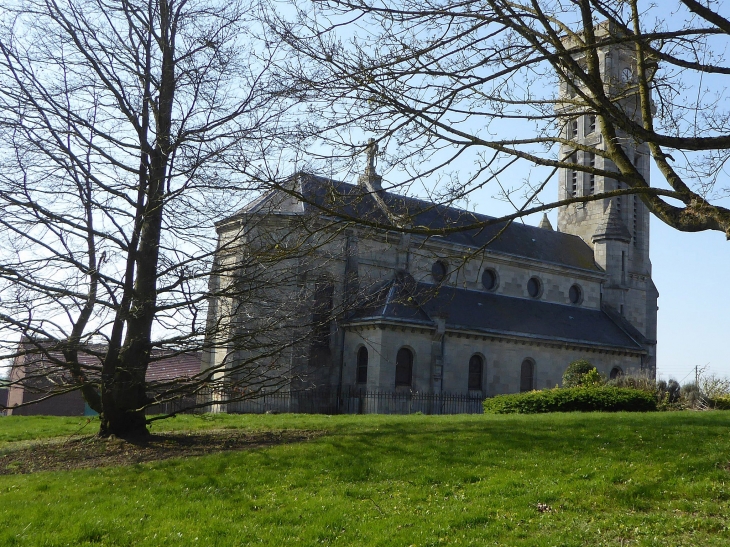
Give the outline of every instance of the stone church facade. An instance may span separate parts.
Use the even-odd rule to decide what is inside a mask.
[[[651,278],[649,255],[649,212],[638,198],[627,196],[561,207],[556,231],[545,216],[537,228],[519,223],[483,225],[490,217],[384,191],[372,154],[367,169],[355,185],[300,172],[278,191],[266,194],[217,226],[219,237],[218,269],[229,273],[212,277],[209,322],[229,321],[214,349],[205,354],[203,367],[244,381],[252,366],[261,368],[274,384],[284,378],[284,389],[327,388],[393,392],[468,393],[479,397],[558,386],[566,366],[575,359],[586,358],[605,376],[631,372],[655,376],[657,293]],[[616,181],[563,168],[559,175],[559,197],[586,195],[616,188]],[[566,109],[566,132],[570,139],[601,147],[600,121],[590,115],[574,115]],[[629,53],[608,47],[599,56],[608,81],[626,79],[633,65]],[[627,149],[648,179],[649,164],[646,146],[625,141]],[[609,162],[579,151],[573,161],[610,170]],[[246,297],[225,289],[247,283]],[[290,249],[278,260],[272,259],[273,249]]]

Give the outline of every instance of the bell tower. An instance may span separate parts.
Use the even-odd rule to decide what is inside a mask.
[[[558,209],[558,230],[579,236],[594,249],[595,262],[606,271],[608,278],[602,288],[602,304],[608,313],[615,313],[637,330],[648,353],[643,369],[650,375],[656,375],[656,325],[658,293],[651,278],[651,264],[649,255],[650,217],[648,209],[637,195],[625,195],[612,198],[567,205]],[[640,119],[639,100],[635,87],[636,59],[631,43],[600,46],[600,41],[616,36],[620,31],[608,22],[596,26],[595,33],[599,45],[597,49],[600,70],[604,86],[629,116]],[[577,150],[569,145],[562,145],[559,157],[573,164],[609,171],[618,171],[615,165],[601,153],[606,149],[599,113],[566,100],[557,110],[564,121],[563,131],[566,139],[590,148],[595,151]],[[559,172],[558,199],[592,195],[627,187],[617,180],[577,169],[561,168]],[[626,134],[619,133],[618,138],[624,151],[648,183],[649,177],[650,157],[647,145]],[[560,93],[562,98],[571,99],[577,96],[573,82],[561,83]],[[575,60],[580,64],[584,63],[580,53]],[[571,47],[571,40],[566,38],[566,46]]]

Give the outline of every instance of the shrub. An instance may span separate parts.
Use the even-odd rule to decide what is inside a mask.
[[[657,401],[658,409],[666,411],[671,410],[681,410],[685,408],[685,406],[680,400],[680,393],[681,391],[679,383],[675,380],[671,379],[667,382],[662,380],[656,382],[655,396]]]
[[[730,396],[730,378],[719,376],[713,373],[703,373],[699,377],[699,387],[701,394],[705,397],[713,400],[725,396]]]
[[[685,407],[690,408],[696,408],[700,406],[701,402],[701,395],[699,387],[695,382],[683,385],[680,390],[680,399]]]
[[[715,398],[711,400],[711,405],[714,409],[719,410],[730,410],[730,395],[723,395]]]
[[[564,388],[569,388],[581,385],[582,377],[596,368],[588,361],[584,359],[579,359],[569,364],[564,373],[562,379]]]
[[[500,395],[486,399],[483,403],[484,413],[501,414],[516,413],[525,414],[555,412],[594,411],[652,411],[657,409],[657,403],[654,394],[639,390],[606,386],[586,386],[570,388],[557,388],[548,390],[527,392],[518,394]]]
[[[580,386],[588,387],[589,386],[599,386],[605,384],[605,378],[600,374],[596,368],[593,368],[592,370],[584,374],[581,378],[580,382]]]
[[[614,387],[635,389],[651,393],[657,393],[657,381],[644,375],[635,376],[627,375],[620,375],[615,378],[608,381],[606,385]]]
[[[667,385],[667,402],[673,404],[679,402],[680,398],[681,389],[680,385],[676,380],[670,379]]]

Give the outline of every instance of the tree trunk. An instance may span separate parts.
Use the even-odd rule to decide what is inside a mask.
[[[100,432],[102,436],[112,434],[125,437],[147,435],[145,409],[148,402],[145,377],[150,359],[152,328],[156,311],[158,265],[168,161],[171,155],[170,133],[172,124],[172,111],[176,83],[174,54],[175,46],[175,28],[167,1],[163,0],[160,4],[160,44],[162,48],[162,64],[158,90],[155,141],[152,147],[142,146],[142,152],[150,148],[147,195],[140,235],[139,247],[136,254],[136,277],[132,302],[128,318],[125,341],[117,358],[110,354],[106,357],[117,362],[105,363],[105,368],[109,373],[103,379],[105,396]]]

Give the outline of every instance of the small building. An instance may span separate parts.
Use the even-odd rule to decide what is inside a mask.
[[[38,415],[79,416],[96,414],[85,402],[76,382],[64,363],[63,355],[47,341],[31,341],[24,338],[19,347],[18,355],[14,360],[10,373],[7,403],[3,401],[7,415]],[[152,397],[160,387],[189,380],[200,373],[200,353],[165,354],[158,352],[150,363],[146,376],[149,392]],[[105,345],[92,344],[84,346],[79,352],[78,357],[79,366],[91,382],[100,377],[101,369],[101,360],[106,350]]]
[[[6,415],[5,407],[7,403],[8,389],[5,387],[0,387],[0,416]]]

